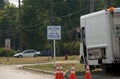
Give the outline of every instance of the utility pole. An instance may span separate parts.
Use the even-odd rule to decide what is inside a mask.
[[[52,26],[54,21],[53,18],[53,13],[54,3],[53,2],[55,1],[51,0],[50,1],[50,22]],[[51,56],[53,56],[53,41],[52,40],[48,40],[49,44],[51,44],[50,50],[51,52]]]
[[[54,4],[54,0],[50,0],[50,21],[53,26],[54,22],[54,10],[53,12]]]
[[[54,23],[54,10],[53,12],[54,6],[54,0],[50,0],[50,20],[52,27]],[[52,56],[54,51],[54,67],[56,67],[56,63],[55,59],[56,61],[55,50],[55,40],[50,40],[51,42],[51,54]],[[54,49],[53,47],[54,45]]]
[[[21,2],[22,1],[18,0],[19,6],[19,46],[21,51],[22,49],[22,37],[21,39],[22,35],[21,32],[22,34],[21,29],[22,26],[21,21]]]
[[[90,0],[90,13],[94,12],[94,0]]]

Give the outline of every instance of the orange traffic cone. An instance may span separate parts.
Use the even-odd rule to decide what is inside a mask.
[[[89,65],[86,65],[86,70],[85,79],[92,79],[91,73],[90,72]]]
[[[60,74],[59,72],[60,76],[59,79],[64,79],[63,71],[62,68],[62,64],[60,64],[60,69],[59,70]]]
[[[59,70],[59,66],[61,65],[57,64],[56,66],[56,70],[55,79],[59,79],[60,75]]]
[[[75,68],[75,67],[73,63],[71,66],[70,78],[71,79],[76,79]]]

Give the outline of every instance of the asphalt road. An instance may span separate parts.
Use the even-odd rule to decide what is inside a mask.
[[[31,71],[17,68],[17,66],[13,65],[0,65],[0,79],[54,79],[54,75],[41,73],[39,72]]]
[[[104,73],[101,71],[93,71],[90,73],[92,77],[92,79],[120,79],[120,73],[112,73],[106,74],[108,73]],[[80,73],[76,73],[77,77],[76,79],[85,79],[85,72],[78,72]],[[69,78],[70,74],[70,73],[68,73],[66,77],[66,79],[71,79]]]

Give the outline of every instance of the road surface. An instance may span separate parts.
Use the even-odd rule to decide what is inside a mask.
[[[104,73],[101,71],[93,71],[90,73],[92,77],[92,79],[120,79],[120,73],[112,73],[110,74]],[[80,72],[78,73],[77,74],[77,78],[75,79],[85,79],[85,73],[87,72]],[[70,74],[69,72],[66,76],[66,79],[71,79],[69,78]]]
[[[14,65],[0,65],[0,79],[54,79],[54,75],[46,74],[34,71],[32,71],[20,69],[16,66]]]

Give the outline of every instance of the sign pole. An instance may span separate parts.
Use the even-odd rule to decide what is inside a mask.
[[[8,50],[10,50],[10,39],[5,39],[5,46],[7,54],[7,61],[9,64],[9,54]]]
[[[56,67],[56,53],[55,42],[56,40],[60,40],[61,38],[61,26],[48,26],[47,29],[47,39],[52,40],[53,40],[53,44],[54,54],[54,67]]]
[[[54,67],[56,67],[56,51],[55,44],[55,40],[53,40],[54,46]]]

